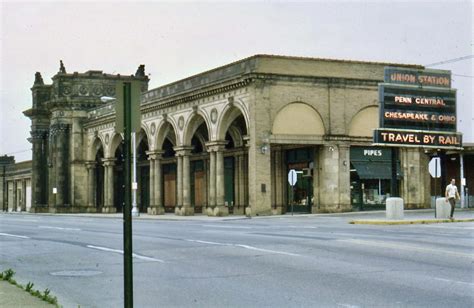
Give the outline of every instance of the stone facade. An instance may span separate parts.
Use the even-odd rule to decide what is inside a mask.
[[[149,91],[143,65],[134,76],[107,75],[99,71],[68,74],[62,64],[51,85],[45,85],[39,72],[32,88],[34,105],[24,113],[32,120],[31,141],[33,145],[31,212],[116,212],[122,210],[123,161],[122,134],[115,132],[115,101],[101,103],[100,96],[115,96],[115,84],[119,81],[140,81],[142,89],[140,103],[141,115],[141,131],[136,134],[137,170],[138,177],[137,202],[141,211],[157,215],[172,211],[177,215],[193,215],[199,213],[215,216],[234,214],[267,215],[287,212],[289,202],[287,176],[290,150],[307,149],[310,178],[312,197],[307,200],[310,212],[342,212],[351,210],[350,147],[368,145],[372,143],[372,129],[378,125],[378,83],[383,81],[384,66],[395,64],[257,55]],[[427,170],[426,157],[417,149],[405,149],[400,152],[404,177],[400,181],[402,196],[411,208],[429,207],[429,182],[426,178]],[[426,186],[419,190],[421,180],[426,180]],[[414,65],[396,65],[407,67],[422,68]]]

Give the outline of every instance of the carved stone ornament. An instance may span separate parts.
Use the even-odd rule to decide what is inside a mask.
[[[107,96],[109,96],[114,97],[115,95],[115,87],[113,86],[108,86],[105,90]]]
[[[109,134],[106,134],[105,139],[105,144],[108,145],[109,141],[109,137],[110,139]]]
[[[211,122],[215,124],[217,121],[217,119],[218,113],[216,108],[213,108],[211,111]]]
[[[102,90],[100,86],[95,86],[93,89],[93,94],[97,96],[101,96],[102,94]]]
[[[150,132],[151,130],[151,135],[152,135],[154,136],[156,131],[156,127],[155,123],[152,123],[151,125]]]
[[[88,91],[85,85],[80,85],[79,88],[79,94],[82,95],[87,95]]]
[[[182,116],[180,116],[178,120],[178,126],[180,130],[182,130],[184,126],[184,117]]]
[[[64,86],[63,91],[64,95],[70,95],[71,93],[71,87],[69,86]]]

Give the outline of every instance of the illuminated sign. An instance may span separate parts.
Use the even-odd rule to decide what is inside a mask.
[[[434,87],[451,88],[451,76],[450,71],[440,70],[429,70],[431,69],[422,70],[402,68],[390,67],[386,67],[384,73],[384,82],[386,83],[407,85],[411,85],[427,87]]]
[[[380,127],[402,129],[412,129],[436,131],[456,131],[456,91],[451,89],[433,88],[421,88],[410,86],[405,86],[386,84],[379,84],[380,106]]]
[[[454,133],[434,132],[402,130],[378,129],[374,129],[374,145],[397,146],[403,145],[408,146],[418,146],[438,148],[460,148],[462,145],[462,133]]]

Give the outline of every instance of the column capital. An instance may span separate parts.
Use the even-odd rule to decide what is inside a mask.
[[[103,158],[101,159],[105,167],[106,166],[114,166],[115,164],[116,158]]]
[[[178,156],[189,156],[194,148],[193,146],[178,146],[173,148],[174,152],[175,150],[175,155]]]
[[[228,142],[224,140],[216,140],[218,141],[214,141],[206,142],[205,144],[208,152],[219,152],[224,151],[225,147],[225,146]]]
[[[87,169],[95,169],[97,165],[97,162],[95,161],[86,161],[85,164]]]
[[[161,150],[154,150],[152,151],[146,151],[146,153],[148,156],[148,160],[156,160],[160,159],[165,151]]]

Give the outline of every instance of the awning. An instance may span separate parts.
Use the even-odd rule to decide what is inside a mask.
[[[355,168],[360,179],[391,179],[391,162],[384,162],[378,161],[374,162],[364,161],[352,161],[352,163]]]

